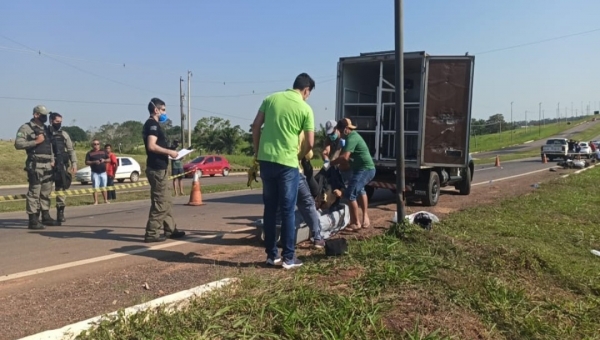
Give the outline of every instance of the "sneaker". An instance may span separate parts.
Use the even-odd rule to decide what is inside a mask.
[[[322,240],[315,240],[313,243],[314,247],[318,249],[323,249],[325,246],[325,241],[321,239]]]
[[[303,263],[299,260],[296,258],[292,258],[294,259],[285,260],[283,263],[283,268],[287,269],[291,269],[296,268],[302,266]]]
[[[281,264],[282,260],[282,258],[281,257],[277,257],[274,259],[270,259],[272,258],[267,257],[266,264],[271,266],[275,266],[276,265]]]

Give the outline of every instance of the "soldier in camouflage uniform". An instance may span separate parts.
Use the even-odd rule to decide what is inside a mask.
[[[26,209],[29,218],[28,229],[45,229],[45,225],[51,226],[60,225],[60,222],[53,220],[50,216],[49,211],[51,202],[50,195],[52,190],[54,158],[52,150],[51,140],[49,131],[45,124],[48,119],[48,111],[44,105],[39,105],[33,108],[33,118],[28,122],[22,125],[19,129],[17,133],[14,146],[18,150],[26,150],[27,156],[25,168],[27,172],[29,187],[27,194]],[[41,212],[43,220],[38,220]]]
[[[62,116],[58,113],[54,112],[50,112],[50,126],[48,127],[52,137],[51,138],[52,148],[55,159],[54,173],[55,191],[64,191],[69,189],[72,181],[72,176],[77,170],[77,160],[75,151],[69,134],[65,131],[61,130],[62,120]],[[58,195],[56,199],[57,216],[57,220],[61,222],[66,222],[64,215],[66,196],[62,195]],[[68,171],[70,166],[71,172]]]

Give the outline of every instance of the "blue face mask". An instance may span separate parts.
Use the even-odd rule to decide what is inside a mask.
[[[157,120],[161,123],[162,123],[166,122],[168,118],[167,119],[167,114],[165,113],[163,113],[159,115],[159,120]]]
[[[332,141],[338,140],[336,139],[338,138],[337,134],[333,133],[335,134],[332,134],[328,135],[329,139]]]

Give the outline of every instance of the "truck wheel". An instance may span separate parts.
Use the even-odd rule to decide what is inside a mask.
[[[375,187],[368,185],[367,186],[366,184],[365,189],[367,196],[368,201],[370,202],[374,194],[375,188]]]
[[[427,196],[422,199],[423,206],[434,206],[438,204],[440,193],[440,182],[438,173],[434,171],[430,172],[429,180],[427,188]]]
[[[469,195],[471,190],[471,171],[470,167],[467,167],[464,173],[464,180],[460,183],[459,187],[459,191],[460,195]]]

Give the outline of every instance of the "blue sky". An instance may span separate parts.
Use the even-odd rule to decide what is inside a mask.
[[[158,96],[167,102],[167,110],[174,122],[179,123],[179,77],[192,70],[192,121],[211,115],[222,116],[247,129],[266,93],[290,87],[297,73],[308,72],[316,79],[317,87],[309,99],[318,125],[334,117],[336,63],[340,57],[394,48],[393,0],[359,1],[355,0],[255,1],[71,1],[23,1],[0,3],[0,101],[4,123],[0,125],[0,138],[13,138],[19,125],[30,119],[33,106],[41,104],[62,114],[66,125],[75,124],[87,129],[111,122],[143,120],[147,117],[146,105],[151,97]],[[600,105],[599,81],[600,31],[512,49],[480,54],[492,50],[600,28],[600,2],[588,0],[554,1],[530,0],[524,1],[423,0],[405,2],[405,51],[424,50],[431,54],[472,54],[476,55],[473,116],[481,119],[500,112],[510,119],[510,102],[514,100],[514,119],[524,119],[526,109],[537,118],[538,103],[542,101],[546,116],[556,117],[557,103],[578,109],[590,103],[592,111]],[[65,100],[72,102],[45,101],[37,99]]]

